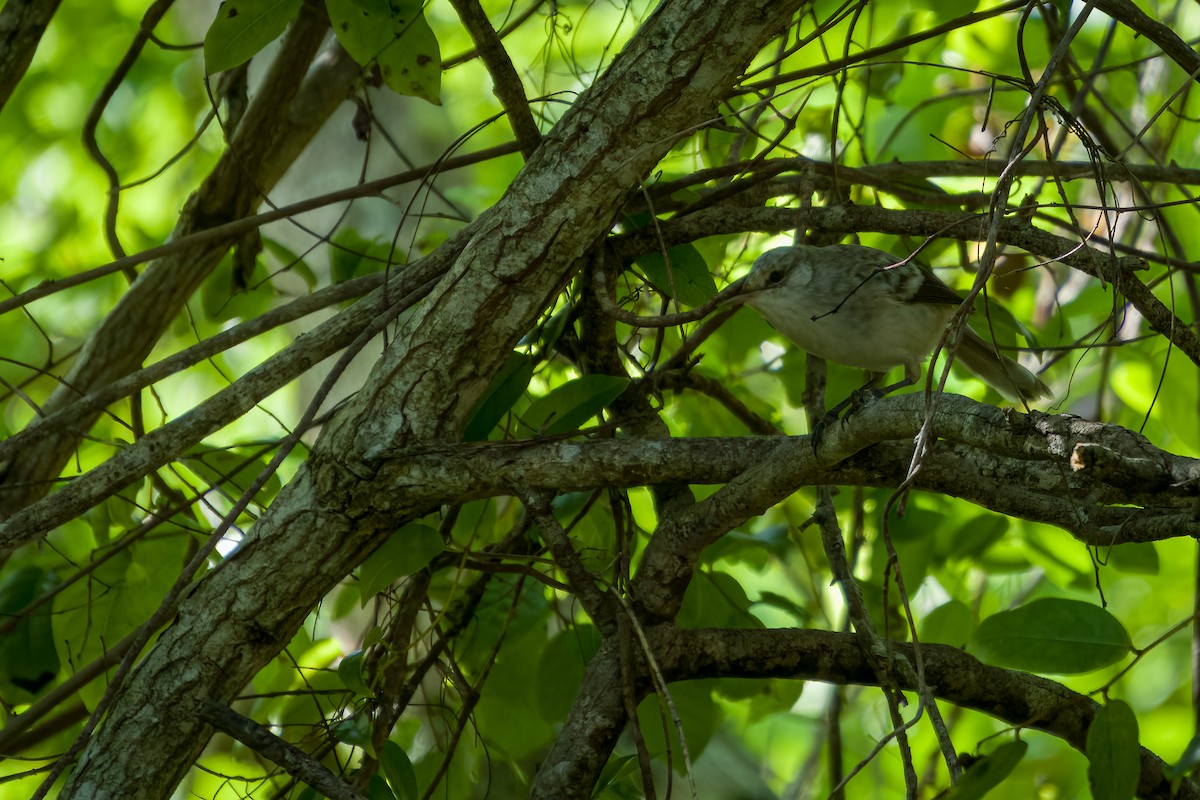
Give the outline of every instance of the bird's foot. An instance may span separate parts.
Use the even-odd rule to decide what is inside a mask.
[[[852,392],[849,396],[829,410],[825,415],[814,424],[811,433],[812,446],[815,452],[819,446],[824,434],[834,422],[841,421],[843,427],[853,415],[887,394],[888,390],[878,390],[872,382]]]

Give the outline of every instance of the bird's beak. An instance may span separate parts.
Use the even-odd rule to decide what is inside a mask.
[[[744,287],[746,280],[746,276],[730,284],[716,295],[716,306],[729,305],[740,305],[747,297],[744,293]]]

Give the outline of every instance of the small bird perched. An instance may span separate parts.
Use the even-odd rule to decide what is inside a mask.
[[[921,374],[921,363],[939,341],[962,298],[930,272],[878,249],[853,245],[818,247],[799,245],[770,250],[757,259],[749,275],[729,287],[730,300],[750,306],[791,341],[813,355],[875,373],[884,373],[898,365],[904,366],[904,380],[886,388],[886,392],[916,383]],[[957,350],[956,360],[1004,395],[1029,402],[1052,395],[1049,389],[1034,374],[1010,358],[1000,355],[972,329],[965,329]]]

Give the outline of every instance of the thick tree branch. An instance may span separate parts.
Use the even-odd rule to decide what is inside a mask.
[[[12,93],[23,78],[45,31],[62,0],[26,0],[26,2],[7,2],[0,12],[0,110],[4,107]]]
[[[718,629],[679,630],[668,624],[646,630],[657,662],[670,681],[731,676],[809,680],[838,685],[879,685],[870,661],[855,635],[807,629],[742,630]],[[1050,680],[1021,672],[986,665],[961,650],[943,645],[922,644],[926,681],[938,698],[962,707],[975,709],[1017,727],[1030,727],[1048,732],[1082,751],[1085,747],[1087,730],[1099,705],[1092,700]],[[530,794],[530,798],[587,798],[627,719],[621,700],[615,641],[610,640],[599,650],[588,667],[581,690],[560,736],[546,757]],[[1138,795],[1144,798],[1200,798],[1200,787],[1185,778],[1174,795],[1161,758],[1143,747]],[[889,654],[902,663],[892,673],[900,688],[915,692],[912,669],[913,649],[910,643],[888,642]],[[636,695],[644,696],[651,684],[641,662]]]
[[[825,433],[819,454],[814,454],[807,437],[695,438],[682,440],[528,441],[501,443],[428,445],[378,450],[352,469],[364,482],[347,493],[345,511],[360,519],[391,525],[443,504],[521,493],[523,488],[568,491],[678,483],[724,483],[743,480],[751,469],[769,470],[777,489],[756,497],[757,514],[800,486],[814,484],[896,486],[907,476],[912,441],[924,418],[924,397],[913,393],[876,402]],[[1200,533],[1192,508],[1200,489],[1200,461],[1167,453],[1126,428],[1073,417],[1003,410],[956,395],[943,395],[933,431],[940,438],[915,487],[946,493],[1006,514],[1060,526],[1088,544],[1152,541]],[[66,496],[40,502],[0,526],[0,543],[11,548],[78,515],[111,491],[111,481],[130,481],[145,458],[169,457],[174,452],[169,435],[156,432],[79,480]],[[195,411],[197,431],[204,430],[203,406]],[[125,472],[109,471],[118,461]]]

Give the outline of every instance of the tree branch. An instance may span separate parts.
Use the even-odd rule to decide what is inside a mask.
[[[220,704],[209,702],[201,704],[198,713],[200,718],[222,732],[235,739],[277,765],[293,777],[305,783],[333,800],[365,800],[365,796],[358,793],[303,751],[280,738],[253,721]]]
[[[62,0],[27,0],[23,2],[6,3],[0,11],[0,109],[2,109],[25,74],[44,32]]]
[[[819,681],[835,685],[879,685],[872,664],[855,635],[808,629],[680,629],[661,624],[646,631],[657,662],[669,681],[735,676]],[[939,699],[984,713],[1018,727],[1031,727],[1055,735],[1082,752],[1085,748],[1087,731],[1098,707],[1094,701],[1051,680],[1017,671],[986,665],[961,650],[944,645],[921,644],[927,684]],[[614,641],[607,641],[590,662],[579,694],[560,735],[545,758],[530,793],[530,798],[587,798],[626,721],[617,683],[619,672]],[[1185,778],[1174,795],[1161,758],[1142,747],[1139,798],[1200,798],[1200,786]],[[911,643],[888,641],[887,652],[900,663],[891,673],[902,690],[915,691]],[[643,661],[637,661],[636,692],[638,699],[649,691],[650,681]]]

